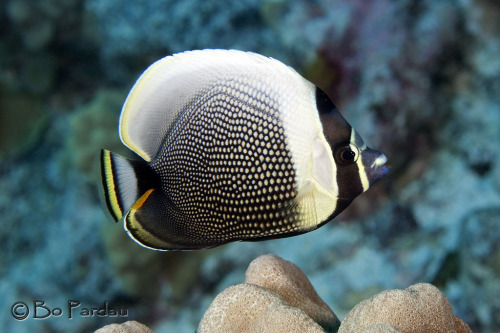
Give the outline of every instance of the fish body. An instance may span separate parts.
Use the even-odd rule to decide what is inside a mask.
[[[160,250],[183,250],[208,248],[239,240],[251,241],[292,236],[314,230],[330,220],[350,204],[355,197],[365,191],[387,172],[385,155],[367,147],[361,138],[342,116],[326,94],[291,68],[276,60],[253,53],[233,50],[197,50],[168,56],[152,64],[139,78],[131,90],[121,111],[119,130],[121,141],[141,158],[130,160],[106,150],[101,150],[101,165],[103,188],[108,209],[116,221],[122,220],[129,236],[144,247]]]

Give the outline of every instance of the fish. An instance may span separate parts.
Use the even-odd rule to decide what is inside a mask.
[[[119,139],[138,157],[129,159],[102,148],[100,156],[103,193],[108,210],[115,221],[122,221],[125,230],[132,239],[144,247],[160,251],[206,249],[237,241],[257,241],[294,236],[315,230],[334,218],[354,200],[388,172],[386,155],[368,147],[360,136],[343,117],[326,93],[304,78],[294,69],[275,59],[251,52],[235,50],[206,49],[182,52],[164,57],[150,65],[135,82],[122,107],[119,122]]]

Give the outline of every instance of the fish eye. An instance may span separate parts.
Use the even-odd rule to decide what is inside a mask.
[[[349,145],[344,145],[346,146],[342,146],[335,151],[334,155],[335,161],[339,164],[344,166],[352,164],[356,162],[358,158],[359,154],[358,149]]]

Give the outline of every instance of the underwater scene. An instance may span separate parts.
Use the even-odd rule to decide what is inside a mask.
[[[127,1],[113,0],[5,0],[0,3],[0,332],[394,332],[500,332],[500,2],[495,0],[242,0],[238,1],[160,0]],[[253,127],[238,123],[237,130],[207,138],[202,131],[185,132],[178,156],[168,144],[166,119],[186,129],[196,112],[203,113],[206,126],[217,126],[218,114],[181,100],[213,77],[233,77],[243,89],[224,86],[223,110],[235,95],[256,93],[287,101]],[[253,133],[263,150],[236,141],[221,151],[215,173],[186,178],[187,168],[204,162],[202,146]],[[260,188],[243,201],[240,190],[246,186],[237,173],[220,183],[209,182],[237,165],[265,183],[280,185]],[[153,72],[160,78],[174,71],[177,76],[160,84],[155,75],[139,77],[154,62],[169,55],[203,49],[228,49],[254,52],[279,61],[237,51],[199,51],[166,58],[167,69]],[[184,232],[201,215],[208,226],[191,239],[170,235]],[[286,178],[264,178],[269,164],[256,163],[275,156],[281,164],[273,167]],[[154,108],[165,110],[182,104],[187,112],[155,118]],[[211,207],[231,205],[235,199],[235,214],[213,216]],[[299,188],[297,184],[310,172],[317,183]],[[313,150],[300,149],[314,134],[319,136]],[[263,93],[251,85],[256,76],[268,85]],[[262,214],[246,214],[259,202],[268,207]],[[189,214],[177,214],[177,202],[188,202]],[[265,98],[254,103],[269,111],[274,103]],[[227,226],[217,224],[217,217],[239,233],[221,235]],[[242,230],[231,216],[250,217]],[[341,168],[348,164],[355,169],[339,177]],[[208,199],[191,189],[215,193]],[[267,64],[259,73],[250,63]],[[174,187],[175,199],[165,194]],[[337,154],[335,141],[344,144]],[[166,232],[162,225],[176,225]],[[197,152],[185,158],[182,152]],[[229,161],[235,154],[240,162]]]

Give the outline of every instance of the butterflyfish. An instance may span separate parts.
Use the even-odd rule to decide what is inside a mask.
[[[101,169],[105,200],[110,213],[116,221],[122,221],[129,236],[143,247],[159,250],[190,250],[215,247],[233,241],[254,241],[299,235],[318,228],[332,219],[388,171],[385,155],[366,146],[363,140],[344,118],[326,94],[290,67],[277,60],[254,53],[234,50],[194,50],[167,56],[153,63],[138,79],[129,93],[122,108],[119,121],[120,140],[139,157],[131,160],[106,150],[101,150]]]

